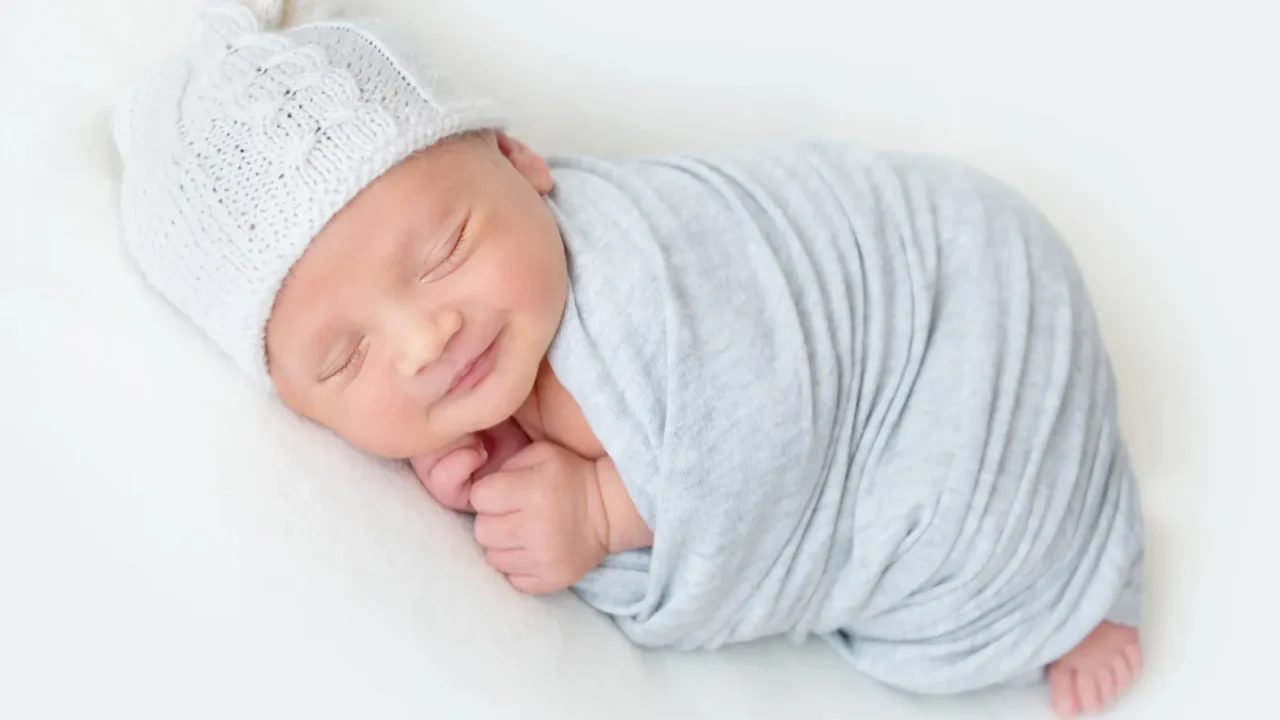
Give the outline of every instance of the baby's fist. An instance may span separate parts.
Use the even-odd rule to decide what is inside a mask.
[[[487,450],[479,434],[472,433],[436,452],[411,458],[410,463],[421,484],[436,501],[448,508],[462,512],[471,512],[470,496],[470,484],[475,474],[488,460]]]
[[[550,593],[570,587],[601,562],[607,554],[608,527],[596,473],[596,464],[552,443],[535,442],[511,457],[499,470],[477,481],[471,489],[471,503],[477,513],[474,532],[477,542],[486,549],[486,561],[505,575],[515,588],[526,593]]]
[[[514,420],[509,419],[492,428],[476,433],[470,433],[436,452],[411,458],[410,463],[421,484],[436,501],[453,510],[464,512],[474,512],[470,500],[470,491],[472,483],[500,467],[519,450],[529,444],[529,438]]]

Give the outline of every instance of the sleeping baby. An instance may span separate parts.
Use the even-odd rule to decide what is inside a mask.
[[[943,695],[1037,680],[1047,684],[1054,709],[1063,717],[1107,707],[1140,673],[1143,523],[1135,477],[1117,423],[1116,383],[1086,289],[1068,249],[1048,221],[1010,186],[955,160],[834,143],[789,143],[747,151],[615,161],[575,156],[546,158],[511,136],[495,104],[452,81],[387,26],[284,3],[208,2],[186,47],[131,91],[116,113],[125,242],[143,275],[263,389],[368,454],[408,461],[432,498],[471,515],[488,563],[521,592],[572,591],[642,647],[711,648],[769,637],[822,638],[856,669],[900,691]]]

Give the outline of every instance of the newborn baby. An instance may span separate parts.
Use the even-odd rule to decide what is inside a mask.
[[[1102,709],[1128,688],[1141,669],[1142,520],[1136,484],[1117,425],[1114,380],[1082,281],[1053,227],[1013,189],[957,161],[829,143],[792,144],[746,152],[614,162],[582,157],[545,158],[510,135],[493,103],[464,91],[386,27],[280,3],[215,2],[203,13],[190,46],[134,91],[115,120],[125,173],[121,199],[126,241],[146,279],[211,337],[248,375],[294,410],[371,454],[407,460],[430,495],[447,507],[475,515],[474,534],[490,565],[525,593],[571,590],[644,647],[709,648],[776,635],[823,638],[855,667],[892,686],[918,693],[953,693],[1046,678],[1055,710],[1063,716]]]

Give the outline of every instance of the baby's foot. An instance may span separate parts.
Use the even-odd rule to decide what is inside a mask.
[[[1104,709],[1129,688],[1142,670],[1142,658],[1138,632],[1135,628],[1104,621],[1079,644],[1065,655],[1048,666],[1047,675],[1053,709],[1060,718],[1071,718],[1082,712],[1092,713]]]

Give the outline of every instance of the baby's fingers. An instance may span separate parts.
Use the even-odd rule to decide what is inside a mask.
[[[486,563],[499,572],[505,575],[519,575],[529,573],[531,564],[526,552],[520,549],[507,550],[503,549],[491,549],[486,551],[485,557]]]
[[[476,448],[483,449],[483,444],[478,436],[474,434],[467,434],[452,443],[433,452],[415,456],[410,458],[410,462],[415,471],[425,477],[438,462],[455,451],[465,448]]]
[[[469,499],[469,481],[473,470],[484,462],[483,454],[471,449],[462,449],[450,453],[425,470],[415,464],[415,470],[421,484],[436,501],[453,510],[463,512],[473,512]]]
[[[519,549],[523,546],[519,533],[519,526],[515,521],[516,515],[512,514],[498,516],[481,514],[476,516],[473,529],[473,533],[477,543],[483,547],[493,550],[506,550]]]
[[[539,576],[530,574],[509,574],[507,578],[512,587],[520,592],[528,594],[546,594],[559,591],[564,588],[548,582]]]
[[[479,479],[470,488],[470,504],[477,513],[497,516],[506,515],[521,509],[524,503],[528,488],[527,478],[524,473],[499,471]]]

